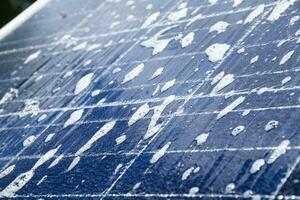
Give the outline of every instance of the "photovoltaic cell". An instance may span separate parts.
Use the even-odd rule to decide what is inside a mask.
[[[221,199],[300,199],[299,189],[299,107],[299,67],[300,5],[298,0],[203,0],[165,0],[161,1],[147,0],[85,0],[54,0],[44,3],[40,0],[36,4],[45,4],[27,20],[0,41],[0,133],[0,194],[1,198],[36,199],[186,199],[194,198]]]

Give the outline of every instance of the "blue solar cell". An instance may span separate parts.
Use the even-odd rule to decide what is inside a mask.
[[[232,0],[224,1],[212,0],[204,1],[194,0],[166,1],[143,0],[69,1],[52,0],[35,3],[45,5],[0,41],[0,197],[6,198],[11,197],[22,199],[157,199],[239,199],[246,198],[261,199],[290,198],[299,199],[299,122],[299,44],[299,0]],[[0,32],[0,39],[4,31]]]

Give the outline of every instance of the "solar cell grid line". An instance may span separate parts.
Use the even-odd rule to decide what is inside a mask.
[[[34,77],[36,78],[40,76],[57,75],[61,75],[64,73],[62,72],[48,72],[50,73],[45,73],[37,74],[32,76],[34,79]],[[81,68],[74,70],[75,72],[78,71],[84,71],[90,69],[101,69],[105,68],[101,66],[98,66],[94,67],[87,67],[83,69]],[[16,77],[14,78],[10,78],[1,80],[0,83],[3,82],[11,81],[19,79],[25,79],[28,77]],[[270,44],[268,43],[270,42],[259,45],[255,44],[256,45],[251,45],[243,46],[243,48],[254,47],[258,47],[262,45],[265,45]],[[293,41],[297,40],[297,38],[293,37],[291,38],[285,39],[285,41]],[[271,43],[277,43],[282,41],[283,40],[272,41]],[[197,53],[198,52],[194,53],[184,54],[185,55],[196,55]],[[147,62],[147,60],[145,60],[143,61],[136,62],[138,63]],[[168,59],[170,57],[164,57],[164,59]],[[183,56],[182,54],[179,56]],[[160,59],[162,59],[161,57]],[[128,64],[127,62],[126,64]]]
[[[193,54],[189,54],[187,55],[191,55]],[[166,59],[165,57],[164,59]]]
[[[206,15],[199,17],[198,21],[199,20],[202,20],[208,18],[225,15],[242,12],[246,11],[253,10],[253,7],[245,7],[247,8],[243,8],[233,11],[225,11],[223,12]],[[28,50],[27,48],[32,49],[39,49],[42,47],[47,47],[51,45],[52,44],[41,44],[41,45],[26,47],[24,49],[20,49],[21,51]],[[185,19],[174,22],[170,23],[172,24],[179,24],[189,22],[194,19]],[[18,52],[18,49],[14,49],[12,50],[4,51],[0,51],[0,55],[5,54],[7,54],[13,52]],[[167,24],[161,24],[158,22],[148,27],[145,28],[153,28],[153,27],[170,25],[169,23]],[[96,36],[86,36],[84,37],[78,39],[87,40]],[[111,35],[111,33],[106,33],[102,34],[99,34],[100,37],[107,36]],[[274,5],[276,3],[270,3],[265,5],[266,7]],[[139,27],[139,28],[132,29],[133,31],[137,30],[144,29],[143,27]],[[57,45],[59,43],[57,42],[53,42],[53,45]],[[124,31],[120,31],[121,33]]]
[[[291,70],[282,70],[275,72],[265,72],[261,74],[246,74],[238,76],[235,76],[235,78],[249,78],[253,76],[255,77],[267,75],[265,74],[283,74],[293,72],[299,72],[299,69],[293,69]],[[154,86],[151,84],[144,84],[146,85],[128,87],[112,88],[104,90],[101,91],[103,92],[116,91],[122,90],[123,91],[129,90],[140,89],[141,87],[145,88]],[[279,85],[274,88],[267,88],[266,87],[265,92],[275,92],[289,90],[298,90],[299,88],[298,86],[294,87],[282,87],[282,85]],[[67,94],[58,95],[48,96],[37,98],[34,99],[39,100],[55,98],[61,98],[69,96],[74,96],[74,94],[72,93],[65,93]],[[249,91],[245,91],[245,89],[241,90],[236,90],[235,92],[229,94],[236,95],[249,93],[254,93],[259,92],[254,88],[255,89],[248,88]],[[179,81],[176,82],[175,85],[178,84],[180,85],[184,83],[194,83],[205,82],[209,82],[213,80],[208,78],[209,79],[201,80]],[[200,97],[204,97],[223,96],[227,95],[230,93],[220,93],[216,94],[209,94],[211,95],[205,94],[201,94]],[[10,102],[13,103],[24,102],[29,99],[24,98],[26,99],[20,99]],[[164,85],[168,82],[162,82],[160,83],[155,84],[159,86],[162,86]],[[146,100],[142,100],[142,102],[150,102],[153,100],[149,99],[150,100],[144,99]],[[121,105],[117,103],[119,102],[115,102],[109,104],[113,105]],[[175,98],[177,99],[181,99],[185,97],[184,96],[179,96]],[[195,98],[199,97],[199,95],[194,95],[193,98]],[[84,92],[87,94],[92,94],[92,92]],[[154,101],[158,100],[158,98],[153,98]],[[125,104],[130,104],[130,102],[126,102]],[[161,101],[165,98],[160,98]],[[0,114],[1,117],[4,114]],[[9,114],[11,113],[5,113],[7,114],[5,115]],[[106,104],[101,104],[104,105],[108,105]],[[135,102],[137,101],[133,101],[133,103]]]
[[[12,42],[13,42],[13,41],[12,40]],[[5,44],[5,43],[4,42],[4,44]]]
[[[79,27],[81,24],[81,23],[85,23],[85,19],[86,20],[92,16],[93,15],[90,15],[86,17],[82,19],[83,20],[79,23],[78,24]],[[6,165],[0,170],[2,171],[7,167],[14,161],[12,159],[10,162],[6,163]],[[99,5],[95,10],[95,12],[103,6],[103,3]],[[71,30],[70,29],[70,33],[72,33],[72,31],[76,30],[77,26],[75,27]],[[23,150],[21,150],[16,156],[16,157],[21,154]],[[46,126],[45,131],[47,128]],[[43,133],[38,134],[40,135]],[[24,150],[26,148],[25,146]]]
[[[270,44],[270,43],[274,43],[272,42],[268,42],[266,43],[261,44],[257,45],[259,44],[254,44],[247,46],[249,45],[245,46],[240,46],[245,48],[250,47],[257,47]],[[186,56],[196,54],[203,53],[205,52],[196,52],[192,53],[185,54],[174,56],[175,58],[178,57]],[[150,61],[153,60],[168,59],[170,58],[167,56],[165,57],[161,57],[150,59]],[[293,38],[288,38],[287,41],[294,41],[298,39],[295,37],[291,37]],[[134,61],[129,63],[138,63],[147,62],[147,60],[142,60],[144,61]],[[118,63],[120,64],[115,64],[118,66],[126,64],[130,64],[128,63]],[[275,43],[277,42],[281,42],[279,41],[274,41]],[[55,52],[54,56],[56,54]]]
[[[149,141],[141,150],[139,153],[132,161],[124,171],[116,180],[111,186],[105,194],[108,194],[127,171],[135,162],[139,157],[147,148],[151,143],[159,134],[164,127],[166,127],[166,125],[172,121],[173,117],[171,115],[170,119],[165,122],[161,127],[161,128]],[[233,51],[233,50],[237,45],[238,44],[242,43],[242,42],[255,28],[267,15],[271,10],[268,11],[268,12],[263,15],[262,19],[255,23],[248,32],[239,39],[234,45],[227,53],[223,59],[224,61]],[[190,96],[177,110],[179,113],[184,106],[189,100],[191,96],[199,89],[201,88],[202,84],[200,84],[200,88],[199,86],[195,91],[195,92],[192,92]],[[220,62],[220,63],[216,65],[215,69],[221,66],[222,62]],[[209,78],[209,75],[208,76]]]
[[[6,167],[8,165],[7,163]]]
[[[130,49],[126,51],[121,55],[124,56],[125,56],[128,51],[130,51]],[[138,44],[138,42],[136,42],[133,46]],[[152,30],[151,27],[148,31],[148,32]],[[119,61],[117,60],[114,62],[117,63]],[[105,88],[106,87],[102,88],[105,89]],[[178,5],[180,2],[177,4]],[[175,7],[175,6],[174,5],[174,7]],[[167,15],[166,14],[166,16],[167,16]],[[108,68],[109,68],[109,67],[108,66]],[[100,76],[100,78],[101,78],[101,77]]]
[[[255,46],[257,46],[256,44]],[[166,57],[166,59],[167,59],[167,58]]]
[[[286,106],[276,106],[264,107],[248,109],[238,109],[228,112],[231,113],[235,113],[254,112],[266,111],[275,110],[292,110],[299,109],[300,107],[299,105],[288,105]],[[168,118],[172,116],[176,117],[185,116],[209,115],[211,115],[219,114],[222,110],[216,110],[214,111],[201,111],[190,113],[171,114],[163,115],[162,114],[161,119]],[[37,125],[29,126],[25,126],[5,127],[0,129],[2,132],[7,130],[22,129],[27,129],[39,127],[50,127],[55,126],[59,127],[63,126],[63,123],[50,123],[52,124]],[[84,121],[79,121],[73,124],[76,125],[89,124],[93,123],[106,122],[112,121],[110,120],[88,120]],[[114,120],[117,121],[127,121],[130,119],[128,118],[118,118]],[[145,118],[140,118],[143,119],[152,119],[149,117],[143,117]]]
[[[194,154],[203,153],[220,152],[224,152],[255,151],[270,151],[275,150],[279,147],[275,146],[266,146],[262,147],[255,147],[235,148],[220,148],[204,149],[200,149],[172,150],[168,150],[164,153],[168,154],[189,153]],[[98,153],[91,153],[83,155],[81,156],[84,157],[96,157],[114,155],[136,155],[139,153],[135,152],[119,152],[113,153],[107,152],[100,152]],[[20,160],[35,159],[41,158],[41,154],[37,155],[25,156],[20,156],[16,159]],[[286,149],[288,151],[299,151],[300,147],[300,146],[291,146]],[[296,163],[299,163],[297,158],[296,161],[291,167],[286,175],[289,176],[291,172],[295,167]],[[9,160],[16,157],[10,156],[6,156],[8,157],[0,157],[0,160]],[[65,158],[69,158],[76,157],[76,155],[72,154],[65,154]],[[141,154],[154,154],[158,152],[157,150],[155,151],[144,152]],[[283,181],[284,180],[289,177],[283,177]],[[54,158],[60,157],[58,156],[54,156]]]
[[[121,105],[125,105],[137,103],[139,102],[140,103],[150,102],[154,100],[155,101],[161,101],[164,99],[160,98],[158,98],[151,100],[152,99],[146,100],[147,99],[140,101],[126,102],[125,104],[121,102],[117,102],[106,104],[101,105],[103,106],[108,106]],[[266,92],[275,92],[289,90],[296,90],[297,88],[298,87],[290,88],[280,88],[278,89],[274,88],[270,89],[266,89],[265,93]],[[201,95],[203,94],[196,96],[198,95],[191,97],[194,98],[203,98],[217,96],[224,96],[228,94],[228,93],[223,94],[221,93],[222,94],[212,95]],[[245,94],[258,92],[256,90],[252,91],[246,92],[248,91],[243,91],[239,92],[237,91],[234,93],[229,94],[232,95],[230,96]],[[95,105],[91,105],[87,107],[80,107],[83,108],[87,108],[102,107],[100,106]],[[184,96],[182,97],[179,96],[174,99],[182,99],[186,98]],[[49,111],[46,111],[41,110],[41,112],[49,112]],[[76,108],[72,108],[70,109],[74,109]],[[52,110],[55,111],[55,110],[56,109]]]
[[[155,97],[157,98],[143,99],[139,99],[128,102],[117,101],[108,103],[103,103],[100,105],[95,104],[87,105],[83,105],[79,107],[63,107],[44,109],[39,110],[38,113],[44,113],[60,111],[67,111],[81,109],[89,109],[105,107],[111,106],[115,106],[135,104],[145,103],[156,102],[161,102],[167,98],[168,97]],[[230,95],[232,97],[236,96],[254,94],[259,92],[259,90],[257,89],[248,89],[250,90],[241,89],[243,90],[232,92],[213,94],[197,94],[190,96],[190,95],[182,96],[178,96],[174,97],[174,100],[186,100],[190,97],[190,99],[213,98],[214,97],[222,97]],[[284,87],[274,88],[268,88],[264,89],[264,93],[275,93],[283,91],[292,91],[299,90],[298,86],[294,87],[288,87],[282,88]],[[0,118],[2,117],[13,116],[17,116],[23,113],[24,114],[29,114],[32,112],[28,111],[28,112],[19,111],[17,112],[13,112],[4,114],[0,114]],[[205,81],[196,81],[196,83],[199,82],[203,82],[208,80],[203,80]],[[299,106],[297,105],[292,105],[297,108]],[[0,129],[1,130],[3,130],[3,128]],[[113,90],[108,90],[111,91]],[[64,97],[66,96],[61,96]]]
[[[130,102],[122,103],[124,102],[117,102],[107,103],[100,105],[88,105],[79,107],[80,108],[83,109],[90,109],[97,108],[114,106],[127,105],[142,103],[157,102],[163,101],[166,98],[152,98],[154,99],[137,100]],[[223,97],[229,95],[232,97],[245,94],[257,93],[257,89],[256,91],[244,91],[232,93],[228,93],[212,95],[196,95],[190,98],[193,99],[211,98],[214,97]],[[58,108],[52,109],[40,110],[39,113],[43,113],[61,111],[76,110],[78,107],[68,107],[66,108]],[[290,91],[294,91],[299,88],[280,88],[278,89],[268,89],[264,92],[273,92]],[[1,117],[17,115],[21,114],[20,112],[18,113],[10,113],[2,115],[1,116]],[[178,96],[174,99],[177,100],[185,100],[187,96]],[[294,106],[296,109],[298,105],[286,105],[282,107],[285,108],[291,108]],[[1,130],[5,129],[3,126]],[[269,107],[269,109],[271,108],[273,107]],[[251,109],[254,110],[254,108]]]
[[[168,48],[153,57],[145,53],[147,48],[138,46],[143,40],[136,41],[120,48],[112,46],[101,54],[79,52],[80,60],[68,55],[66,59],[75,65],[71,67],[56,66],[55,71],[50,71],[49,64],[42,67],[39,73],[76,70],[75,76],[59,83],[67,86],[53,96],[45,96],[38,84],[52,83],[61,79],[54,74],[38,81],[40,76],[29,78],[26,85],[19,90],[31,90],[28,95],[23,93],[7,104],[6,109],[0,118],[2,136],[0,142],[7,143],[0,151],[0,165],[4,170],[1,174],[12,171],[6,184],[0,186],[1,190],[8,191],[7,184],[15,183],[26,172],[27,168],[21,168],[27,161],[35,174],[22,190],[14,193],[14,198],[93,198],[104,199],[209,198],[299,198],[298,194],[292,195],[281,190],[287,182],[291,182],[298,165],[295,156],[299,148],[296,143],[299,139],[297,134],[299,127],[294,125],[299,106],[297,80],[297,70],[298,50],[294,45],[297,37],[285,44],[277,51],[269,51],[270,57],[261,56],[258,62],[250,60],[251,56],[276,47],[275,41],[279,38],[290,38],[290,34],[283,34],[270,41],[260,30],[265,30],[263,25],[278,6],[277,2],[269,7],[256,5],[249,16],[238,16],[246,21],[254,17],[242,33],[234,37],[238,40],[229,40],[226,34],[216,40],[207,41],[208,45],[217,42],[226,42],[231,45],[218,63],[206,62],[210,55],[205,48],[201,51],[192,45],[175,52],[173,43],[167,44]],[[159,79],[149,82],[129,77],[129,70],[155,67],[155,63],[170,68],[174,65],[173,71],[180,70],[174,74],[170,71],[165,71]],[[111,66],[107,58],[100,64],[107,64],[107,68],[97,69],[100,65],[84,70],[77,70],[83,67],[80,59],[93,54],[93,59],[115,53],[119,55]],[[14,115],[30,114],[34,111],[19,112],[19,106],[31,97],[38,97],[41,104],[36,116],[27,117],[19,120]],[[186,69],[198,64],[206,68],[200,78],[189,74],[193,71],[186,71],[176,63],[177,59]],[[81,88],[73,83],[86,82],[81,78],[94,72],[93,82]],[[55,183],[68,183],[73,179],[69,188],[63,187],[56,190],[50,189],[55,177],[59,180]],[[184,3],[169,9],[177,12],[197,3],[191,0]],[[274,43],[259,49],[252,36],[256,34],[261,37],[257,41]],[[241,55],[244,61],[239,58],[233,63],[237,56],[236,52],[248,45],[255,46],[251,49],[246,48],[246,53]],[[15,155],[26,136],[26,142],[31,144],[21,154]],[[214,134],[209,135],[200,135],[194,140],[196,128],[204,132],[211,129]],[[159,174],[171,178],[158,188],[155,184],[156,179],[163,182]],[[96,173],[101,178],[101,182],[93,182],[88,175]],[[185,35],[193,28],[164,35],[164,39],[181,32]],[[123,72],[106,78],[118,66],[122,67]],[[114,144],[114,138],[121,135],[116,141],[127,145],[130,140],[132,145],[121,147]],[[59,133],[48,145],[46,141],[51,132]],[[8,152],[12,143],[10,138],[15,138],[19,141],[15,148]],[[28,135],[44,132],[32,143]],[[151,125],[158,128],[158,132],[152,133],[144,130]],[[36,121],[47,111],[49,119],[40,122]],[[213,170],[210,165],[217,162],[215,170],[211,178],[207,169]],[[161,88],[159,94],[150,96],[155,86]],[[237,123],[245,124],[246,130],[233,128]],[[163,27],[154,29],[147,34],[149,38]],[[120,84],[123,78],[131,79],[129,84]],[[2,167],[12,159],[14,164],[7,168]],[[100,97],[90,97],[99,88],[104,89],[96,94]],[[139,6],[136,2],[128,0],[123,3]],[[200,58],[194,61],[185,62],[191,56]],[[95,104],[101,97],[107,97],[106,101]],[[216,7],[204,13],[215,12],[221,8]],[[193,42],[201,45],[202,41],[195,37]],[[272,55],[280,57],[274,62],[270,61]],[[187,133],[186,138],[179,142],[182,137],[179,133]],[[53,165],[60,166],[50,170],[44,169]],[[128,48],[125,54],[120,54],[124,47]],[[116,81],[112,86],[106,85],[109,81]],[[52,163],[48,166],[44,162],[51,159]],[[138,51],[142,54],[138,57],[133,55]],[[202,145],[198,148],[195,144],[195,140]],[[146,65],[134,68],[138,63]],[[230,85],[233,75],[235,84]],[[71,115],[81,112],[80,117]],[[251,135],[247,140],[244,132]],[[288,96],[286,102],[280,97]],[[207,177],[205,183],[200,176]],[[170,189],[164,187],[171,182]],[[293,9],[291,2],[285,2]],[[275,121],[263,122],[270,119],[279,120]],[[56,51],[59,46],[48,51]],[[230,136],[231,132],[240,136]],[[279,62],[284,64],[277,69]],[[217,18],[222,21],[229,18]],[[269,182],[271,186],[261,184]],[[131,134],[136,134],[134,141]],[[211,139],[215,139],[215,143],[211,143]],[[26,130],[25,136],[20,135]],[[253,176],[251,171],[257,171]],[[268,162],[261,166],[261,162]],[[182,171],[189,166],[187,171]],[[164,171],[171,168],[170,172]],[[268,80],[274,79],[273,83]],[[58,118],[56,113],[61,114]]]

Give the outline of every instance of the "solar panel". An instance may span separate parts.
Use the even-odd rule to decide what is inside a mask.
[[[44,1],[40,0],[0,31],[0,110],[0,194],[1,198],[84,199],[179,199],[200,198],[215,199],[219,198],[230,199],[250,198],[257,199],[300,199],[299,188],[299,109],[300,105],[299,80],[300,5],[298,0],[202,0],[166,0],[162,1],[146,0],[86,0]]]

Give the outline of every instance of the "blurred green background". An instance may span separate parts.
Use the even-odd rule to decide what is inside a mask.
[[[21,12],[33,3],[36,0],[0,0],[0,28],[10,21]]]

